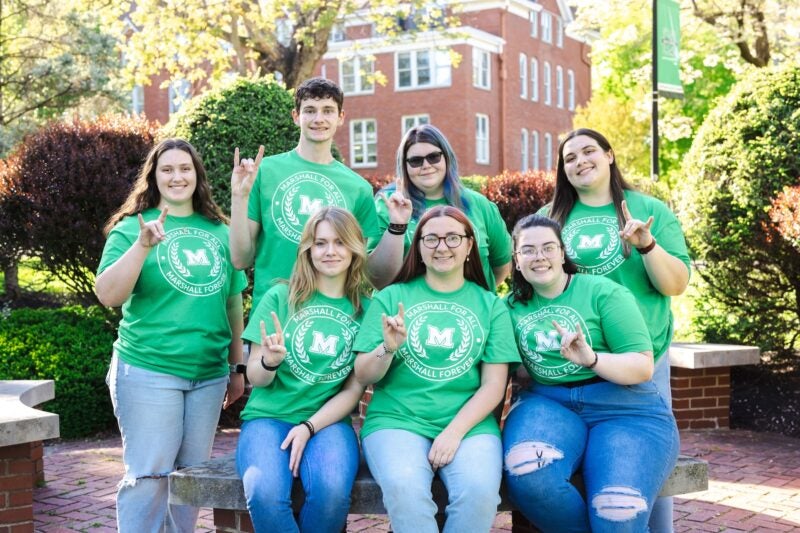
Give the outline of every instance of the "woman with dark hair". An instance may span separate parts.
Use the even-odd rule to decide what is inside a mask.
[[[507,299],[521,360],[533,380],[511,408],[503,430],[505,474],[509,496],[517,508],[543,532],[644,532],[659,490],[675,464],[679,448],[677,427],[671,411],[651,380],[654,367],[652,345],[647,327],[629,290],[603,277],[580,274],[565,253],[559,223],[540,215],[529,215],[518,222],[512,234],[515,252],[512,292]],[[586,498],[569,480],[579,468],[583,474]]]
[[[412,237],[421,216],[428,208],[441,205],[451,205],[463,211],[475,229],[477,249],[488,285],[492,291],[503,282],[510,272],[511,250],[508,231],[496,205],[481,194],[464,187],[459,177],[457,161],[451,145],[441,131],[434,126],[425,124],[411,128],[405,135],[397,151],[397,180],[380,191],[376,198],[376,207],[380,224],[381,236],[388,229],[390,235],[394,235],[393,248],[385,242],[388,235],[384,238],[374,270],[383,273],[380,280],[384,285],[390,281],[400,269],[404,257],[412,247]]]
[[[110,218],[106,226],[107,240],[98,270],[95,291],[102,304],[123,309],[107,381],[123,441],[124,478],[119,485],[117,497],[117,518],[119,531],[194,531],[198,508],[167,504],[168,475],[171,471],[206,461],[210,455],[221,407],[226,408],[242,395],[245,380],[236,367],[242,360],[242,344],[239,338],[243,325],[241,291],[246,287],[246,278],[230,264],[227,220],[212,198],[201,159],[189,143],[180,139],[165,139],[151,150],[126,201]]]
[[[371,471],[383,491],[383,500],[395,533],[419,533],[438,532],[435,516],[437,508],[431,496],[431,481],[437,471],[449,493],[445,531],[489,531],[497,509],[502,468],[501,444],[498,425],[491,412],[504,397],[508,363],[519,361],[506,308],[488,288],[475,243],[475,233],[467,217],[453,206],[436,206],[425,212],[419,220],[410,250],[394,283],[376,294],[355,343],[355,375],[362,385],[374,384],[374,392],[361,433],[364,454]]]
[[[540,212],[558,221],[562,225],[566,253],[577,265],[581,272],[604,276],[623,285],[632,292],[649,329],[655,358],[654,380],[661,394],[671,406],[670,378],[668,350],[673,334],[673,318],[670,308],[670,297],[680,295],[687,288],[690,272],[690,261],[683,233],[676,217],[663,202],[634,190],[623,178],[608,140],[599,132],[585,128],[572,131],[561,141],[559,148],[554,200]],[[651,532],[672,532],[672,498],[659,498],[650,523]]]
[[[364,237],[355,216],[340,208],[324,207],[309,218],[301,235],[295,264],[288,284],[278,284],[269,289],[253,312],[243,338],[252,342],[253,350],[248,362],[247,375],[254,388],[242,414],[243,424],[237,450],[237,469],[242,478],[248,508],[256,532],[280,532],[339,533],[344,529],[350,504],[350,494],[359,464],[358,442],[348,416],[364,392],[352,372],[354,357],[352,346],[369,303],[366,273],[367,256]],[[293,515],[291,500],[293,477],[300,477],[305,491],[305,500],[297,522]],[[266,321],[275,332],[267,336]]]

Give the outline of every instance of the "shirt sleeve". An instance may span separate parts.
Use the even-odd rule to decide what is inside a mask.
[[[489,248],[489,262],[492,267],[502,266],[511,261],[512,253],[512,241],[507,229],[505,222],[500,214],[499,209],[495,203],[487,200],[486,219],[486,226]]]
[[[372,299],[361,323],[361,326],[354,343],[352,351],[355,353],[370,352],[383,342],[383,335],[382,314],[393,315],[396,311],[390,313],[388,302],[390,301],[388,288],[377,293]]]
[[[598,298],[598,310],[603,336],[610,353],[617,353],[652,351],[653,347],[647,326],[632,293],[624,287],[615,283],[607,283]]]
[[[388,209],[385,203],[379,196],[380,192],[384,192],[388,196],[390,193],[384,191],[380,191],[374,198],[374,204],[376,213],[378,230],[375,235],[369,236],[367,245],[369,252],[376,248],[389,225],[389,216]]]
[[[259,168],[248,198],[248,219],[258,222],[261,222],[262,218],[261,197],[261,183],[263,178],[262,175],[265,171],[267,161],[263,161]]]
[[[273,286],[262,298],[256,308],[251,314],[247,325],[242,335],[242,339],[261,345],[261,339],[260,322],[264,321],[268,335],[275,332],[271,312],[275,312],[282,325],[284,324],[288,315],[288,286],[284,284]]]
[[[685,237],[679,222],[674,213],[665,205],[659,200],[653,208],[654,223],[653,234],[660,246],[671,255],[679,259],[691,270],[690,258],[687,249]]]
[[[105,270],[112,265],[123,255],[128,251],[138,237],[138,226],[136,234],[132,234],[128,228],[129,225],[124,218],[111,231],[105,243],[100,262],[96,274],[99,275]]]
[[[499,298],[495,298],[492,309],[492,314],[482,361],[488,363],[517,363],[521,361],[516,344],[511,318],[505,304]]]

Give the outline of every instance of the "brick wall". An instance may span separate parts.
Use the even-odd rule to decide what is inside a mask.
[[[38,481],[43,481],[43,449],[41,441],[0,447],[0,525],[0,533],[14,533],[33,532],[33,491]]]
[[[673,400],[673,410],[679,429],[716,429],[729,427],[730,389],[730,367],[724,367],[697,369],[677,368],[673,366],[671,370],[671,385]]]
[[[255,532],[248,511],[240,511],[224,509],[214,509],[214,523],[217,533],[224,533],[245,532],[250,533]]]

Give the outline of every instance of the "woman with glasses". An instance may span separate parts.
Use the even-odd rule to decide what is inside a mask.
[[[500,500],[498,493],[503,467],[498,425],[491,412],[503,398],[507,375],[507,363],[519,361],[507,309],[488,288],[477,250],[473,227],[462,212],[451,206],[435,206],[421,216],[413,236],[413,244],[394,283],[376,294],[354,345],[356,379],[363,385],[374,384],[374,392],[361,433],[362,447],[370,470],[383,491],[383,500],[395,533],[438,533],[435,516],[437,508],[431,496],[431,482],[436,472],[447,487],[449,498],[445,531],[489,532]]]
[[[562,226],[566,253],[577,265],[581,272],[604,276],[628,288],[633,294],[650,332],[655,360],[654,380],[660,393],[671,406],[671,398],[668,349],[673,335],[673,318],[670,308],[670,297],[680,295],[688,286],[690,262],[683,233],[676,217],[663,202],[634,190],[623,178],[608,140],[598,132],[590,129],[579,129],[568,133],[559,146],[556,182],[553,201],[540,212],[556,220]],[[653,532],[672,532],[672,498],[660,498],[649,526]]]
[[[399,271],[404,257],[412,246],[412,238],[421,215],[429,208],[440,205],[452,205],[465,213],[475,229],[476,246],[488,285],[492,291],[505,280],[510,272],[511,250],[508,231],[496,205],[480,194],[464,187],[459,177],[457,161],[451,145],[441,131],[434,126],[425,124],[411,128],[405,135],[397,151],[397,180],[380,191],[375,199],[380,225],[381,236],[388,229],[390,235],[396,236],[391,242],[383,241],[376,257],[375,271],[382,273],[378,284],[384,286],[390,282]]]
[[[654,368],[652,345],[647,327],[630,290],[603,277],[581,274],[566,253],[558,223],[542,215],[530,215],[517,222],[512,235],[515,252],[512,291],[506,301],[512,317],[514,332],[522,362],[533,380],[512,407],[503,429],[504,465],[508,493],[515,506],[543,532],[644,532],[659,490],[673,468],[679,450],[678,433],[673,413],[651,380]],[[578,469],[582,471],[586,498],[569,480]]]

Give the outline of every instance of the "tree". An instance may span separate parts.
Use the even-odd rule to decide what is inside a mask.
[[[204,0],[186,0],[174,3],[165,8],[163,0],[138,0],[133,2],[129,17],[135,28],[124,47],[128,59],[127,72],[137,83],[148,84],[150,77],[166,71],[173,80],[184,79],[193,82],[219,82],[232,70],[243,76],[253,73],[263,75],[280,73],[287,87],[292,88],[312,75],[314,69],[327,50],[329,38],[335,25],[343,16],[355,13],[360,3],[353,0],[305,0],[301,2],[286,0],[239,0],[227,2],[208,2]],[[365,25],[374,24],[375,32],[388,36],[397,35],[402,27],[423,31],[452,25],[452,18],[444,14],[442,9],[420,0],[400,4],[394,0],[377,0],[361,13]]]

